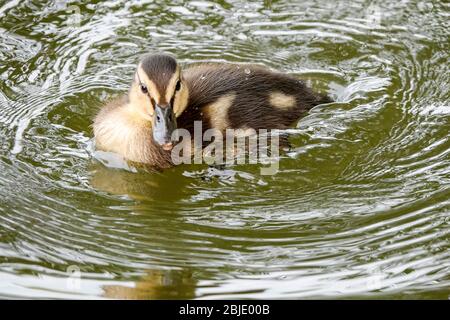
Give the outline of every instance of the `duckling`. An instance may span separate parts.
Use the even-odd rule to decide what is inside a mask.
[[[171,152],[174,145],[172,134],[176,128],[185,128],[193,135],[194,121],[201,121],[203,131],[213,128],[223,133],[228,129],[286,129],[313,107],[319,104],[331,102],[329,97],[315,93],[301,81],[292,76],[273,71],[258,65],[246,65],[226,63],[207,63],[194,65],[182,70],[174,57],[167,54],[151,54],[145,56],[138,65],[128,94],[104,106],[96,116],[93,125],[96,147],[101,150],[118,153],[131,162],[149,165],[153,167],[162,168],[172,167]]]

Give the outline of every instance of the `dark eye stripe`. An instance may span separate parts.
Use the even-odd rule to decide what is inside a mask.
[[[180,90],[181,86],[181,82],[179,79],[176,84],[174,94],[172,95],[171,102],[170,101],[171,105],[173,105],[175,97],[176,92],[178,92]]]

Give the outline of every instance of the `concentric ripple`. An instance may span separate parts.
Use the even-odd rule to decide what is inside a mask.
[[[0,297],[81,298],[324,298],[448,298],[450,283],[450,104],[448,4],[438,1],[301,1],[227,2],[191,1],[179,4],[113,0],[94,4],[58,1],[10,1],[0,6],[0,252]],[[272,176],[261,176],[259,166],[238,165],[221,169],[195,165],[178,167],[158,173],[139,172],[127,166],[120,158],[93,151],[91,121],[101,104],[127,90],[138,56],[155,49],[174,53],[183,64],[201,61],[220,61],[261,64],[296,75],[318,91],[330,94],[337,102],[317,107],[288,132],[292,147],[281,155],[279,172]]]

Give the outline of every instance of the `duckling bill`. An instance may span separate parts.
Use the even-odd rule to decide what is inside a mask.
[[[93,127],[97,149],[118,153],[130,161],[161,168],[172,167],[171,150],[176,142],[172,140],[172,133],[178,128],[187,129],[193,137],[194,121],[201,121],[203,131],[213,128],[223,133],[228,129],[286,129],[314,106],[332,101],[327,97],[314,92],[302,82],[292,76],[272,71],[260,66],[250,65],[238,65],[225,63],[203,64],[194,65],[182,70],[174,57],[164,54],[146,55],[138,65],[128,94],[104,106],[95,118]]]

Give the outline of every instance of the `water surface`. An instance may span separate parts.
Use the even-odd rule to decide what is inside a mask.
[[[53,298],[382,298],[448,298],[450,291],[450,152],[449,5],[443,1],[269,1],[248,3],[244,1],[108,1],[0,1],[0,297]],[[127,91],[138,57],[155,49],[175,54],[182,64],[203,61],[256,63],[296,75],[318,91],[330,94],[337,102],[314,108],[290,133],[292,150],[281,155],[280,171],[274,176],[261,176],[258,166],[238,165],[222,169],[198,165],[183,165],[157,174],[107,167],[91,153],[92,119],[105,101]]]

